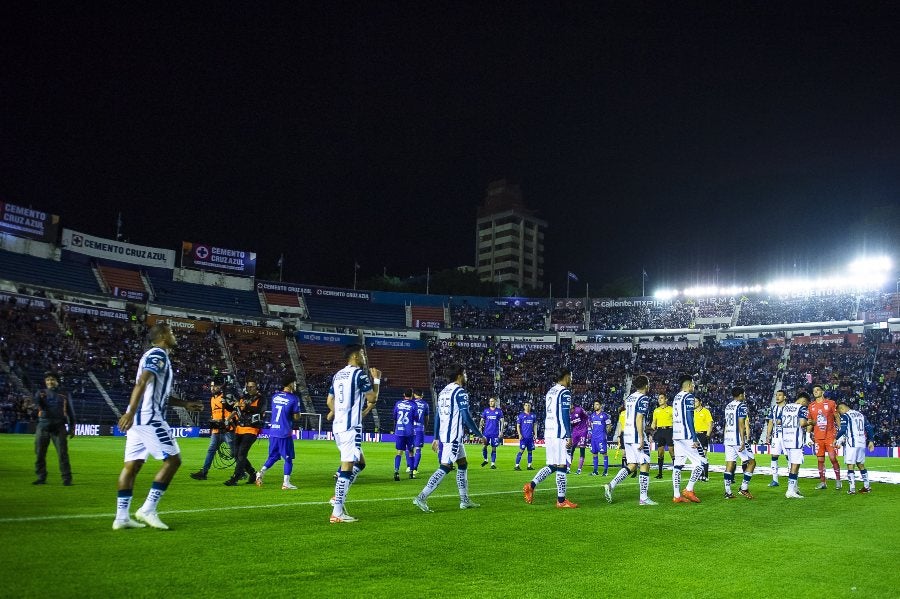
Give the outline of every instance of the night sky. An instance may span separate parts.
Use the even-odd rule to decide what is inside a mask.
[[[118,211],[130,242],[176,249],[183,239],[258,252],[258,274],[273,272],[280,252],[285,253],[285,281],[350,286],[356,259],[363,278],[384,272],[401,277],[474,262],[474,220],[489,181],[503,177],[522,186],[525,203],[551,224],[546,237],[546,280],[562,290],[569,270],[594,289],[647,268],[649,287],[706,283],[758,283],[775,274],[816,274],[861,252],[890,252],[899,263],[900,192],[900,12],[887,4],[847,3],[838,9],[773,8],[770,2],[701,10],[638,2],[579,10],[532,3],[443,5],[376,3],[301,3],[289,14],[246,7],[143,14],[76,9],[6,15],[0,29],[0,199],[62,215],[62,226],[114,238]]]

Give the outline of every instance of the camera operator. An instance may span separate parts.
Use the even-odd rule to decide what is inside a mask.
[[[35,451],[36,455],[35,470],[37,478],[32,484],[41,485],[46,483],[47,474],[46,463],[46,455],[51,440],[57,452],[60,472],[64,486],[72,485],[72,476],[68,453],[67,438],[75,437],[75,415],[69,394],[59,390],[59,374],[48,371],[45,375],[45,388],[35,394],[34,401],[38,408],[38,421],[35,433]]]
[[[210,442],[203,466],[201,470],[190,474],[190,477],[196,480],[205,480],[214,458],[222,442],[228,443],[232,455],[235,455],[235,435],[233,431],[233,426],[229,425],[234,397],[228,392],[228,399],[225,399],[225,390],[222,376],[215,376],[209,382],[211,394],[210,403],[211,408],[210,425]]]
[[[235,454],[236,462],[233,476],[223,483],[227,486],[235,486],[246,475],[250,475],[246,484],[255,484],[256,476],[256,471],[248,459],[249,451],[256,440],[263,423],[263,414],[265,410],[264,400],[259,391],[257,383],[253,378],[248,378],[245,387],[245,393],[238,401],[231,419],[236,422]]]

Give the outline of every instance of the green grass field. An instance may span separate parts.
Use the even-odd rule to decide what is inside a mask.
[[[332,442],[298,442],[293,482],[301,488],[282,492],[280,466],[268,473],[266,486],[223,487],[228,471],[211,471],[209,481],[193,481],[187,475],[201,466],[207,439],[180,439],[185,462],[160,505],[160,515],[173,530],[110,530],[115,509],[115,486],[122,459],[124,439],[78,437],[69,444],[76,485],[62,487],[50,447],[48,485],[34,487],[32,436],[0,434],[0,536],[0,561],[7,569],[2,597],[264,596],[325,597],[656,597],[898,597],[900,582],[897,565],[900,530],[900,486],[875,483],[871,495],[848,496],[833,489],[815,492],[813,480],[800,480],[805,501],[784,499],[785,477],[780,488],[769,489],[767,475],[756,476],[751,487],[757,499],[723,500],[721,473],[696,488],[702,504],[671,504],[671,477],[652,482],[650,494],[660,506],[638,507],[636,480],[628,479],[618,489],[612,506],[602,498],[603,477],[569,476],[569,497],[581,506],[576,510],[556,510],[552,476],[538,488],[533,506],[524,503],[520,489],[533,473],[512,471],[515,448],[501,447],[498,470],[480,469],[480,448],[469,445],[471,496],[482,508],[460,511],[454,477],[447,477],[428,503],[437,513],[424,514],[410,503],[437,464],[428,447],[419,479],[393,482],[393,447],[385,443],[364,446],[369,465],[350,491],[347,511],[360,519],[358,523],[333,525],[328,522],[337,452]],[[142,503],[159,463],[150,459],[137,481],[133,511]],[[900,471],[900,460],[871,459],[870,470]],[[268,441],[259,441],[250,457],[257,468],[264,460]],[[541,466],[544,452],[537,450],[534,463]]]

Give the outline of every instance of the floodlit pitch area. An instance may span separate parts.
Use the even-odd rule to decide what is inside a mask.
[[[365,444],[369,465],[351,489],[346,510],[360,521],[352,524],[328,523],[337,451],[332,441],[298,442],[293,480],[299,490],[282,491],[280,465],[267,473],[265,486],[224,487],[229,471],[211,470],[208,481],[194,481],[187,475],[201,465],[207,439],[180,439],[185,462],[160,504],[160,516],[173,530],[111,530],[124,439],[79,437],[70,442],[75,486],[62,487],[50,449],[48,485],[33,487],[33,437],[24,435],[0,435],[0,534],[3,540],[0,557],[7,570],[4,595],[19,597],[147,596],[440,597],[583,597],[588,596],[663,597],[896,597],[900,578],[896,561],[900,537],[900,486],[874,482],[872,494],[849,496],[832,488],[816,492],[811,478],[799,482],[805,500],[785,500],[786,476],[782,457],[781,487],[769,488],[770,476],[761,473],[750,483],[755,499],[724,500],[721,473],[711,473],[712,481],[696,485],[701,504],[673,504],[669,471],[663,480],[651,479],[650,496],[661,505],[638,507],[636,478],[619,485],[611,506],[603,497],[602,484],[611,478],[569,475],[569,498],[581,507],[575,510],[557,510],[553,477],[540,484],[532,506],[523,502],[521,488],[534,472],[513,471],[515,448],[500,447],[497,470],[480,468],[480,446],[470,445],[470,493],[481,509],[460,511],[454,477],[448,476],[428,503],[435,513],[425,514],[411,504],[437,463],[428,447],[418,479],[393,481],[393,444]],[[138,477],[132,511],[141,505],[159,463],[151,459]],[[900,473],[900,460],[871,459],[870,470]],[[257,467],[265,460],[267,441],[256,443],[250,458]],[[535,467],[543,466],[543,450],[535,452]],[[713,463],[721,464],[722,454],[712,454]],[[760,466],[768,466],[768,456],[760,456]],[[814,459],[807,457],[805,467],[815,467]]]

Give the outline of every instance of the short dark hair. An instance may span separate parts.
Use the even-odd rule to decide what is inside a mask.
[[[633,383],[636,389],[643,389],[649,387],[649,378],[645,375],[637,375],[634,379]]]
[[[568,375],[571,375],[571,370],[567,367],[563,366],[558,369],[555,380],[559,382]]]
[[[46,371],[44,374],[44,378],[53,378],[58,381],[60,380],[60,376],[59,375],[56,371],[50,370],[51,371]]]
[[[804,391],[802,391],[797,395],[797,399],[806,399],[808,402],[810,398],[809,394]]]
[[[409,388],[404,391],[403,396],[403,397],[408,399],[409,398],[413,397],[414,393],[413,389]]]
[[[287,373],[283,375],[281,380],[282,388],[287,387],[296,382],[297,376],[291,373]]]
[[[349,360],[352,355],[362,350],[363,346],[359,344],[350,344],[344,347],[344,359]]]
[[[732,396],[736,398],[745,393],[745,389],[740,386],[736,386],[732,388],[731,392]]]
[[[450,381],[454,381],[461,376],[462,376],[465,371],[465,367],[460,364],[452,364],[446,371],[446,376]]]
[[[170,325],[166,322],[162,321],[157,321],[150,329],[148,333],[149,335],[150,341],[154,343],[162,339],[164,335],[168,334],[171,329]]]
[[[683,386],[685,382],[693,382],[693,379],[692,375],[688,374],[681,374],[678,379],[679,386]]]
[[[825,390],[825,386],[823,384],[819,383],[816,383],[812,385],[811,389],[815,389],[817,387],[823,390],[823,391]]]

